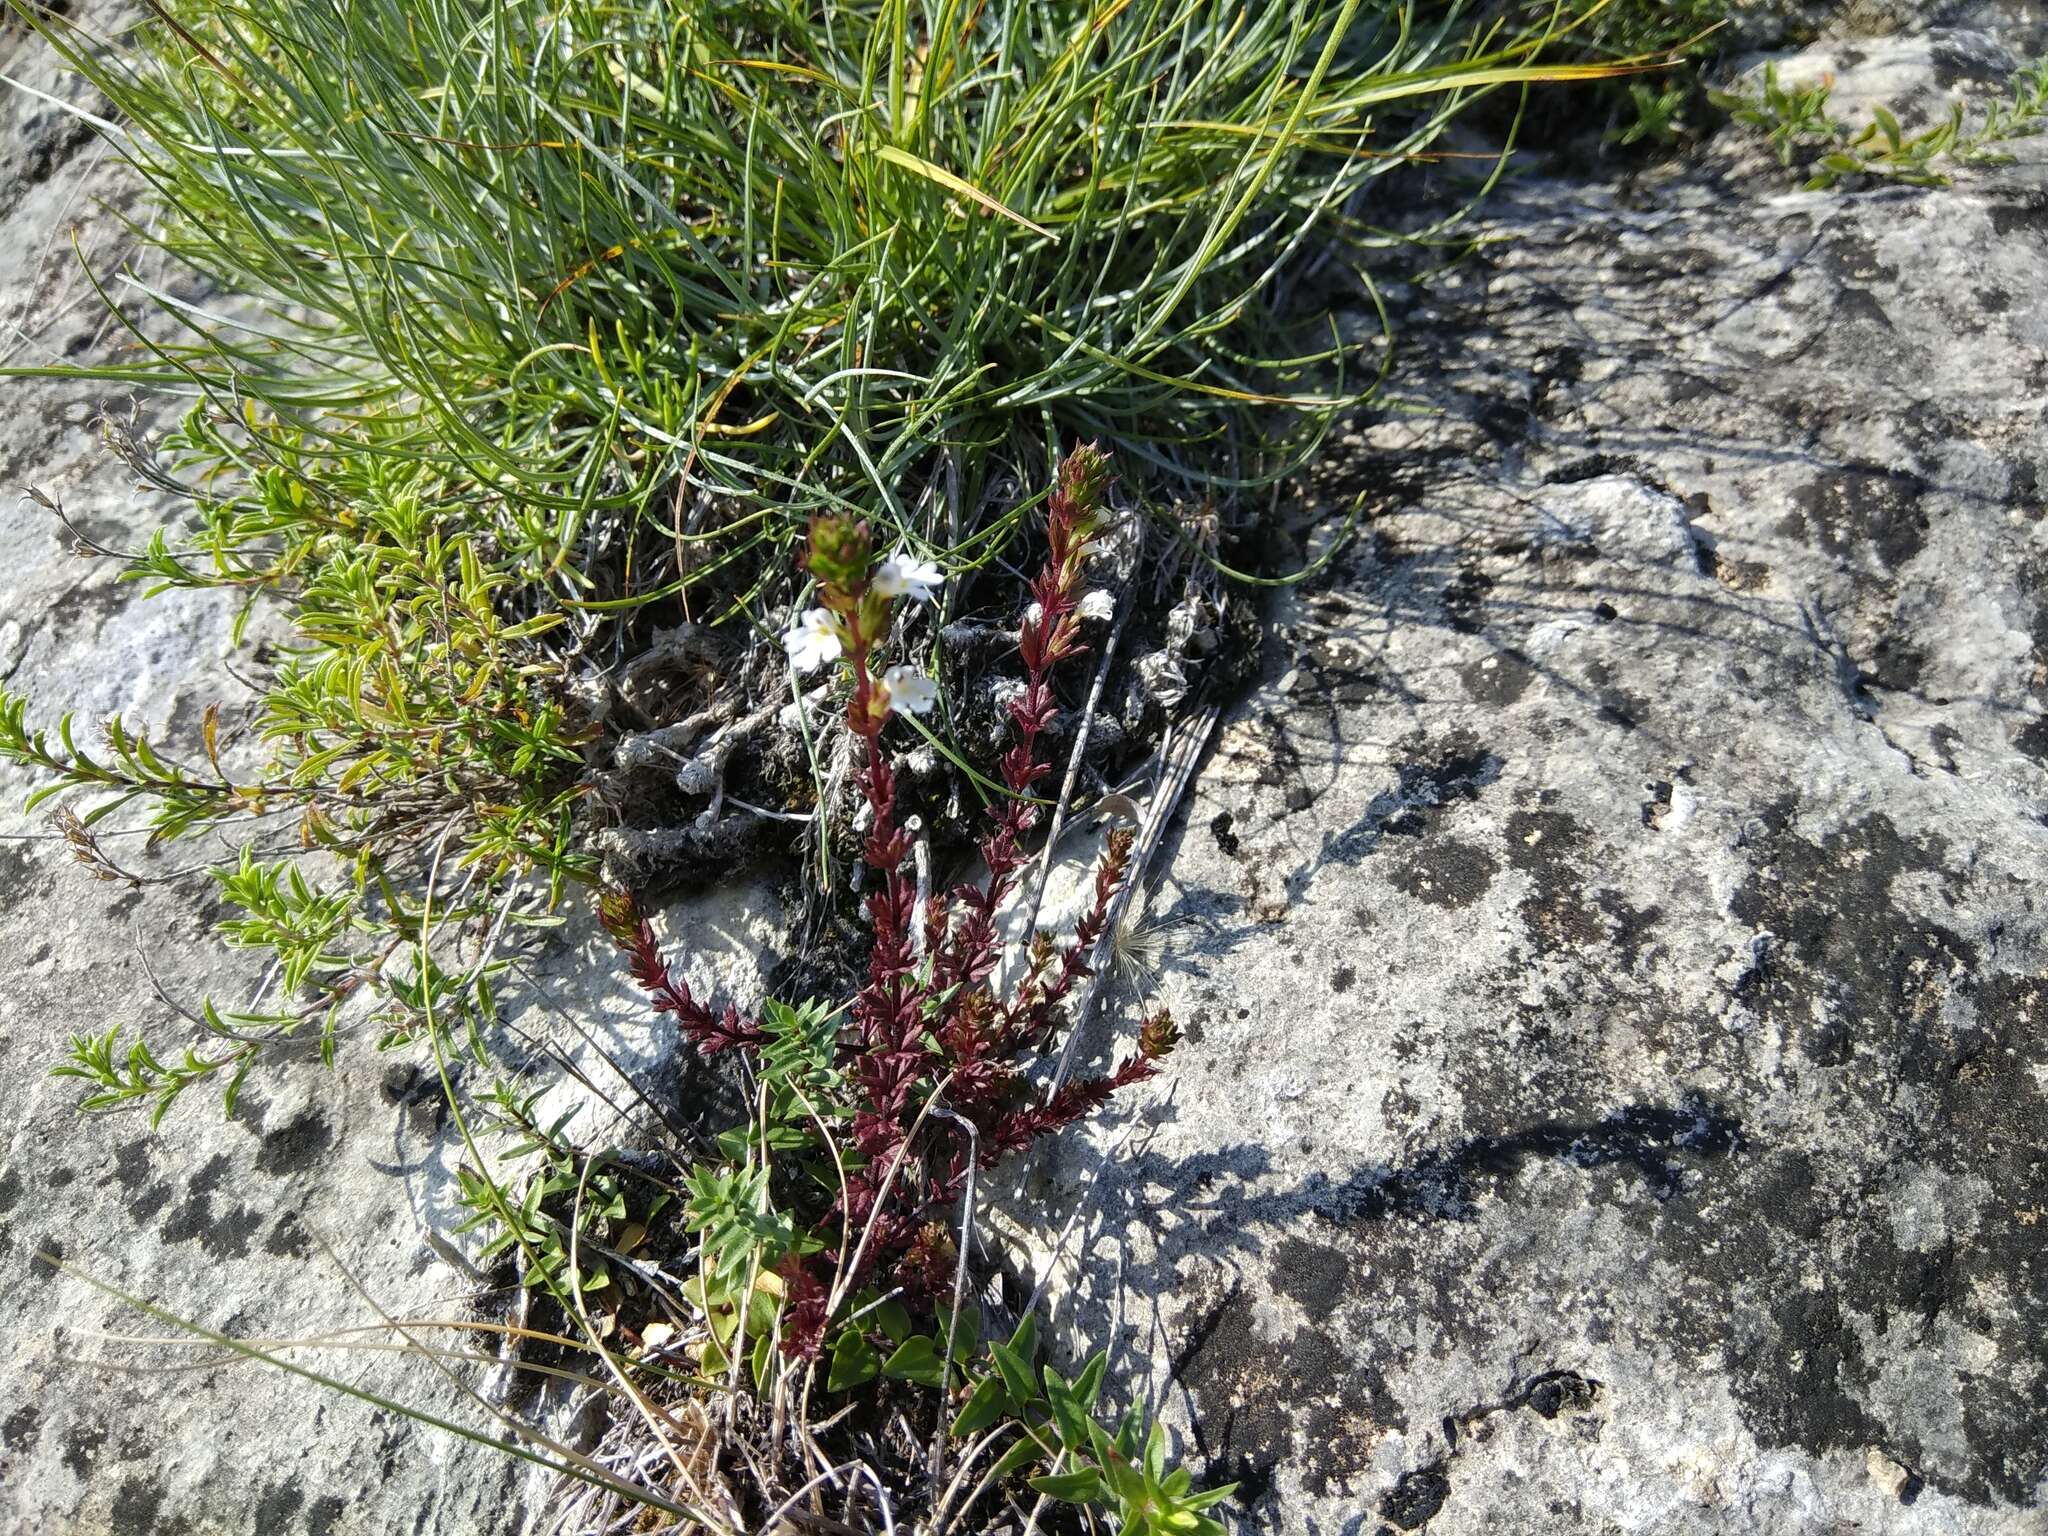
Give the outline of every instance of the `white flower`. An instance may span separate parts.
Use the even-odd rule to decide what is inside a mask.
[[[1113,599],[1107,590],[1093,587],[1082,596],[1077,607],[1081,618],[1090,620],[1111,618],[1114,610]]]
[[[833,614],[824,608],[810,608],[797,617],[782,639],[790,661],[798,672],[807,673],[839,657],[843,648],[839,625]]]
[[[939,567],[935,563],[917,558],[900,544],[875,573],[871,584],[874,591],[883,597],[894,598],[906,595],[919,602],[930,602],[944,577]]]
[[[888,669],[882,678],[883,689],[891,707],[916,715],[926,714],[937,701],[938,691],[932,680],[921,672],[909,666],[897,665]]]

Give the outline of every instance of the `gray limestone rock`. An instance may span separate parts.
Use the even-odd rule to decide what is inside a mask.
[[[1429,410],[1380,417],[1321,466],[1312,548],[1359,489],[1372,504],[1361,538],[1269,613],[1267,683],[1228,714],[1151,910],[1178,924],[1160,991],[1189,1041],[1149,1104],[1074,1138],[1038,1169],[1006,1233],[1055,1298],[1068,1342],[1110,1345],[1117,1381],[1162,1409],[1198,1473],[1240,1481],[1243,1529],[1294,1532],[2038,1532],[2048,1529],[2048,752],[2048,146],[1939,190],[1801,194],[1736,135],[1691,168],[1622,187],[1526,181],[1488,208],[1480,254],[1407,304],[1395,392]],[[1996,51],[1989,38],[1934,36],[1934,57]]]
[[[1242,1528],[1301,1532],[2037,1532],[2044,1529],[2048,1308],[2048,923],[2035,892],[2048,850],[2047,179],[2039,158],[1935,190],[1801,195],[1752,144],[1725,134],[1690,168],[1619,187],[1528,181],[1491,206],[1481,253],[1403,305],[1401,393],[1435,414],[1385,414],[1334,451],[1308,487],[1298,531],[1312,549],[1361,488],[1372,510],[1358,541],[1269,613],[1265,684],[1229,713],[1149,910],[1171,954],[1159,986],[1189,1041],[1152,1099],[1067,1141],[994,1221],[1043,1275],[1067,1337],[1112,1344],[1120,1388],[1158,1402],[1199,1474],[1240,1479]],[[203,887],[96,885],[20,806],[21,778],[0,774],[0,943],[13,960],[0,1023],[0,1532],[510,1532],[538,1495],[509,1462],[303,1382],[113,1337],[166,1331],[33,1255],[48,1252],[210,1326],[282,1340],[377,1320],[342,1270],[389,1312],[440,1317],[473,1305],[475,1283],[449,1258],[451,1137],[415,1074],[365,1051],[256,1084],[233,1122],[194,1102],[156,1136],[137,1118],[81,1120],[48,1068],[71,1032],[169,1024],[140,956],[178,999],[257,984],[210,943]],[[43,712],[122,713],[188,740],[208,702],[236,709],[225,602],[139,595],[21,508],[0,574],[0,671]],[[121,195],[92,148],[24,97],[1,95],[0,294],[14,356],[60,357],[95,345],[100,322],[68,258],[67,227],[112,241],[90,200]],[[103,543],[132,543],[170,509],[139,496],[91,444],[89,391],[10,383],[0,483],[47,488]],[[535,960],[513,1023],[673,1091],[671,1057],[580,928]],[[689,909],[703,976],[746,1001],[782,920],[769,890],[737,883]],[[347,1351],[300,1357],[369,1390],[487,1424],[479,1406],[402,1359]],[[1948,33],[1867,53],[1931,93],[1939,60],[2009,58],[2022,32]],[[7,72],[55,84],[17,29],[0,34]],[[160,875],[218,850],[175,851],[135,867]],[[1827,56],[1850,93],[1861,61]],[[2024,4],[1974,9],[2031,26]]]

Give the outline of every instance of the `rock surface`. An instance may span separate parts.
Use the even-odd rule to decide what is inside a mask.
[[[1161,990],[1191,1042],[1149,1108],[1069,1144],[1038,1176],[1034,1246],[1072,1337],[1112,1343],[1125,1388],[1160,1405],[1200,1473],[1240,1481],[1244,1529],[1281,1532],[2036,1533],[2048,1530],[2048,605],[2048,140],[1944,189],[1808,194],[1734,131],[1690,167],[1616,187],[1527,181],[1488,207],[1478,255],[1408,305],[1394,390],[1437,413],[1382,417],[1322,471],[1330,508],[1368,491],[1370,524],[1329,573],[1274,606],[1265,685],[1228,715],[1153,909],[1179,921]],[[1931,33],[1918,57],[2012,67],[2006,35]],[[1044,1257],[1075,1207],[1088,1211],[1057,1264]]]
[[[1330,506],[1373,493],[1365,537],[1272,612],[1265,685],[1227,718],[1158,897],[1173,960],[1160,984],[1191,1040],[1152,1104],[1069,1144],[1018,1209],[1042,1251],[1073,1210],[1083,1215],[1051,1290],[1064,1322],[1115,1347],[1122,1389],[1151,1395],[1210,1480],[1240,1478],[1242,1529],[1313,1532],[2042,1532],[2048,1470],[2048,920],[2034,891],[2048,850],[2047,185],[2040,144],[1947,190],[1805,195],[1735,134],[1682,171],[1620,186],[1526,182],[1489,210],[1498,243],[1404,306],[1400,392],[1437,409],[1366,427],[1321,472]],[[267,1078],[230,1123],[194,1102],[155,1136],[135,1116],[81,1121],[47,1068],[72,1032],[170,1024],[137,951],[177,999],[256,986],[212,944],[203,887],[94,885],[0,773],[0,947],[14,959],[0,1016],[0,1533],[509,1532],[529,1491],[508,1462],[302,1382],[105,1339],[166,1330],[31,1256],[46,1251],[209,1326],[284,1339],[376,1320],[340,1267],[391,1313],[446,1316],[473,1293],[425,1234],[447,1235],[453,1138],[416,1085],[367,1052]],[[0,584],[0,673],[50,715],[122,713],[180,738],[226,693],[227,605],[139,591],[69,552],[44,513],[18,511]],[[116,237],[91,206],[121,184],[58,113],[16,93],[0,96],[0,297],[11,360],[85,354],[105,338],[66,241],[75,222],[103,265]],[[1943,6],[1947,29],[1850,53],[1884,7],[1840,8],[1806,65],[1836,72],[1843,103],[1901,90],[1927,108],[2039,42],[2038,6]],[[138,495],[91,441],[92,390],[13,381],[0,442],[0,485],[47,488],[103,543],[129,545],[171,509]],[[663,1056],[578,933],[541,960],[517,1024],[540,1036],[581,1024],[631,1068]],[[746,997],[781,918],[768,891],[738,886],[692,912],[722,989]],[[481,1409],[408,1361],[332,1352],[298,1357],[366,1389],[482,1424]],[[0,68],[57,90],[48,61],[15,26],[0,31]],[[1752,6],[1751,41],[1829,6]],[[215,850],[135,863],[162,875]]]

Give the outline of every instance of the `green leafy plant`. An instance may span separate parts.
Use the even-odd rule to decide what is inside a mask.
[[[1872,105],[1870,122],[1859,129],[1830,119],[1825,108],[1833,87],[1829,78],[1795,91],[1780,86],[1774,65],[1767,65],[1757,93],[1716,92],[1712,100],[1738,122],[1767,134],[1782,165],[1789,167],[1803,154],[1812,164],[1805,188],[1822,191],[1858,176],[1918,186],[1947,185],[1948,177],[1942,166],[1999,164],[2012,158],[2002,145],[2039,133],[2048,123],[2048,59],[2019,70],[2011,83],[2011,100],[1990,102],[1976,118],[1963,100],[1954,101],[1943,120],[1917,133],[1907,133],[1893,112],[1881,104]]]
[[[1665,144],[1675,143],[1684,136],[1685,126],[1682,115],[1695,93],[1691,82],[1672,82],[1658,89],[1638,81],[1629,83],[1628,91],[1633,117],[1608,131],[1607,140],[1625,146],[1646,142]]]
[[[539,1164],[516,1190],[508,1190],[491,1171],[464,1164],[457,1168],[457,1201],[470,1213],[454,1230],[459,1234],[484,1233],[475,1263],[487,1266],[503,1256],[519,1257],[521,1284],[545,1290],[564,1301],[598,1292],[613,1284],[613,1262],[629,1262],[630,1251],[639,1248],[673,1201],[674,1192],[645,1172],[610,1158],[582,1153],[565,1134],[574,1106],[546,1125],[536,1116],[540,1091],[521,1094],[499,1081],[476,1107],[479,1127],[502,1137],[499,1157],[504,1165],[531,1158]],[[573,1255],[579,1269],[573,1283],[566,1274]]]
[[[320,483],[271,470],[251,499],[210,505],[208,527],[190,547],[173,548],[162,533],[129,559],[125,574],[152,588],[224,586],[285,601],[293,627],[239,751],[216,706],[207,710],[194,756],[183,759],[117,718],[103,722],[91,744],[68,715],[52,731],[30,725],[27,698],[0,690],[0,756],[46,775],[29,806],[69,793],[82,809],[63,811],[65,833],[79,859],[102,874],[113,867],[97,838],[110,816],[141,806],[152,845],[214,831],[241,845],[238,861],[215,875],[233,914],[218,925],[224,942],[268,954],[278,1006],[257,1010],[202,1000],[185,1012],[207,1039],[179,1054],[110,1039],[77,1042],[64,1071],[89,1085],[88,1108],[152,1101],[159,1116],[191,1085],[214,1076],[235,1087],[266,1048],[295,1038],[316,1021],[324,1060],[351,1030],[391,1043],[414,1038],[429,1016],[479,1029],[496,1015],[492,988],[505,969],[488,951],[457,956],[467,925],[482,923],[491,937],[548,923],[564,890],[594,877],[596,860],[578,841],[575,813],[591,728],[568,688],[574,667],[547,637],[574,621],[539,587],[517,588],[457,507],[438,502],[432,475],[398,461],[358,456]],[[438,914],[448,939],[423,959],[406,939],[418,919],[425,872],[440,863],[466,877]]]
[[[1716,91],[1709,93],[1712,104],[1729,114],[1734,121],[1765,134],[1782,166],[1790,167],[1805,140],[1833,138],[1841,129],[1827,114],[1826,106],[1833,87],[1831,77],[1825,77],[1809,86],[1793,89],[1781,85],[1775,63],[1768,63],[1755,93]]]
[[[1187,1469],[1169,1465],[1166,1430],[1131,1406],[1111,1432],[1095,1416],[1108,1361],[1102,1352],[1091,1357],[1070,1382],[1047,1364],[1034,1372],[1035,1326],[1028,1317],[1009,1341],[991,1346],[992,1370],[974,1385],[952,1429],[960,1437],[1007,1419],[1019,1425],[1023,1436],[993,1467],[997,1475],[1042,1463],[1047,1469],[1029,1478],[1029,1486],[1050,1500],[1105,1509],[1124,1536],[1222,1536],[1225,1527],[1207,1512],[1235,1493],[1235,1483],[1196,1492]]]

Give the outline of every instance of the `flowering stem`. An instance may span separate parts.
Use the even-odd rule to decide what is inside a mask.
[[[743,1019],[731,1003],[716,1015],[695,1000],[686,982],[673,974],[662,955],[651,925],[628,892],[608,891],[598,897],[599,921],[627,957],[630,976],[652,999],[656,1013],[673,1016],[681,1033],[706,1057],[729,1050],[766,1045],[770,1037],[754,1019]]]
[[[992,808],[979,848],[988,875],[932,898],[916,935],[919,884],[910,867],[912,843],[899,818],[899,780],[881,738],[892,714],[922,712],[936,694],[929,677],[906,665],[878,666],[898,600],[928,601],[942,575],[902,548],[878,563],[867,525],[823,517],[813,521],[807,557],[819,605],[797,614],[783,640],[798,671],[843,659],[850,685],[846,711],[865,819],[859,856],[875,874],[861,902],[870,935],[866,971],[836,1045],[841,1112],[850,1115],[850,1156],[832,1148],[841,1176],[837,1198],[811,1222],[861,1231],[859,1243],[836,1261],[785,1250],[774,1257],[786,1291],[784,1350],[814,1358],[824,1347],[838,1306],[877,1264],[889,1264],[898,1287],[927,1303],[957,1294],[965,1254],[941,1218],[969,1190],[974,1172],[1098,1107],[1115,1091],[1153,1076],[1178,1037],[1163,1014],[1145,1025],[1138,1052],[1108,1074],[1033,1093],[1026,1068],[1056,1037],[1129,880],[1135,838],[1127,828],[1114,831],[1096,870],[1092,899],[1065,948],[1045,933],[1029,933],[1024,973],[1003,997],[990,984],[1001,950],[996,919],[1028,863],[1022,844],[1041,816],[1032,790],[1053,771],[1042,750],[1056,717],[1053,672],[1087,650],[1080,640],[1086,556],[1098,532],[1107,461],[1090,446],[1064,459],[1048,509],[1046,562],[1033,580],[1017,637],[1024,689],[1008,706],[1016,737],[998,761],[1006,796]],[[771,1036],[757,1022],[701,1006],[661,960],[651,930],[625,897],[607,897],[604,921],[627,954],[632,975],[704,1054],[751,1047],[769,1072]],[[1090,691],[1090,713],[1104,683],[1099,672]]]

